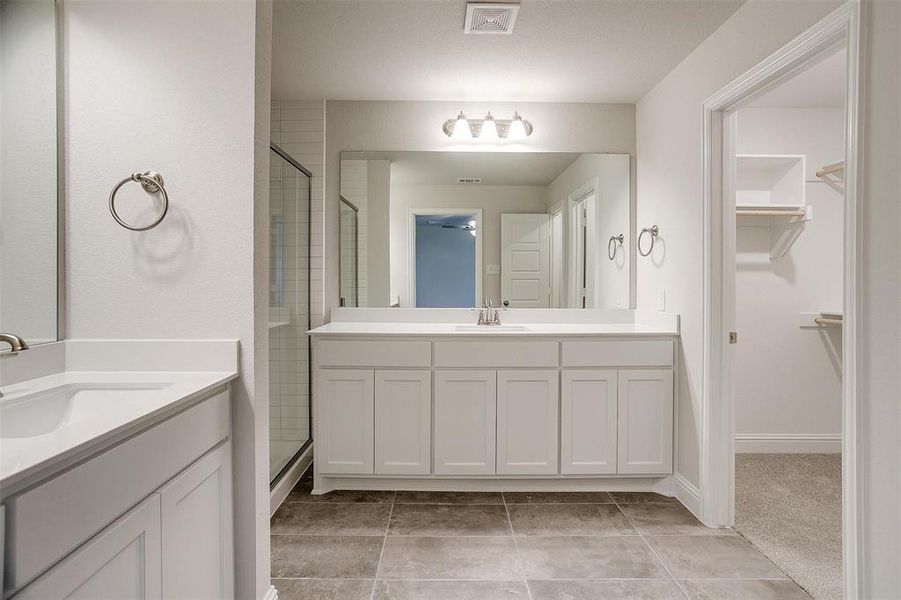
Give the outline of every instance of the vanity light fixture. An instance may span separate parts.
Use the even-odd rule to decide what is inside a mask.
[[[531,123],[520,116],[518,112],[514,112],[513,119],[495,119],[490,112],[482,119],[467,119],[462,110],[456,118],[445,121],[443,125],[443,131],[449,137],[455,140],[466,140],[475,139],[492,143],[508,141],[523,141],[533,133],[533,127]]]

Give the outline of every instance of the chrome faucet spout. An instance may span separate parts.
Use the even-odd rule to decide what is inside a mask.
[[[30,348],[23,338],[15,334],[9,333],[0,333],[0,341],[9,344],[10,350],[5,354],[12,355]]]

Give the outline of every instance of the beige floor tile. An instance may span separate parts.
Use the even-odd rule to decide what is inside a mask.
[[[507,506],[513,527],[514,534],[518,536],[557,536],[580,535],[632,535],[636,532],[623,513],[613,504],[522,504]]]
[[[512,535],[505,507],[501,505],[440,505],[418,504],[399,504],[394,507],[389,527],[389,535],[425,536],[472,535],[497,536]]]

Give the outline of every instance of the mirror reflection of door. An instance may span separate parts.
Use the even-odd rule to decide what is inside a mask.
[[[357,274],[358,262],[358,224],[357,220],[358,212],[356,207],[345,199],[341,197],[339,220],[339,306],[346,307],[358,307],[358,278]]]
[[[569,308],[594,308],[595,241],[595,195],[593,191],[587,195],[571,202],[570,219],[571,244],[570,251],[570,278],[571,284]]]
[[[501,214],[501,302],[503,307],[518,308],[549,308],[551,300],[551,258],[548,214]]]
[[[478,292],[478,271],[477,257],[480,215],[475,213],[455,213],[419,214],[414,213],[414,299],[416,308],[471,308],[477,306]]]

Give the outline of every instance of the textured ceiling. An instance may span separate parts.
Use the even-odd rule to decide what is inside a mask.
[[[634,103],[735,11],[744,0],[523,0],[513,35],[464,35],[465,0],[276,0],[274,10],[273,43],[273,98],[283,99],[376,100],[464,100]]]

